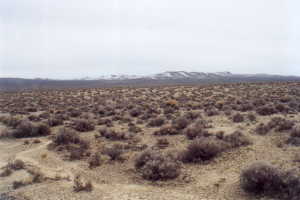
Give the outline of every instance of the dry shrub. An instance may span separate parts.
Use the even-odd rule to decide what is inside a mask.
[[[41,119],[36,115],[29,115],[28,118],[28,120],[38,122],[36,121],[41,121]]]
[[[276,199],[287,200],[300,200],[300,176],[294,170],[284,171],[280,170],[273,166],[267,163],[263,162],[257,162],[242,171],[240,178],[241,187],[247,192],[254,194],[263,194],[271,197],[275,197]]]
[[[11,193],[4,193],[0,194],[0,199],[5,200],[17,200],[17,199],[14,194],[13,196]]]
[[[218,131],[217,133],[216,131],[215,137],[220,140],[222,140],[224,138],[225,134],[225,132],[223,131]]]
[[[23,187],[27,185],[26,181],[22,180],[18,181],[13,181],[13,182],[12,186],[13,184],[13,189],[17,189]]]
[[[14,130],[12,134],[15,138],[19,138],[32,137],[45,136],[50,135],[51,131],[48,125],[41,123],[43,124],[34,125],[28,121],[24,120],[17,126],[16,130]]]
[[[142,131],[143,130],[139,127],[135,125],[129,125],[128,131],[134,133],[138,133]]]
[[[8,129],[9,128],[3,128],[5,129],[1,129],[0,132],[0,139],[3,138],[9,138],[13,137],[13,131]]]
[[[86,141],[79,137],[78,133],[70,129],[65,128],[61,128],[56,136],[54,137],[52,142],[49,147],[53,147],[55,149],[59,151],[67,150],[70,154],[69,156],[70,160],[76,160],[80,159],[88,154],[87,150],[89,149],[89,142]]]
[[[182,162],[189,163],[193,162],[196,163],[206,161],[213,159],[215,157],[225,149],[224,143],[216,139],[212,138],[208,138],[198,139],[193,141],[192,143],[188,145],[187,149],[180,153],[179,157]]]
[[[146,151],[139,155],[135,161],[135,167],[138,172],[141,173],[142,177],[145,179],[153,181],[173,179],[179,176],[181,171],[181,166],[180,162],[178,162],[174,156],[170,154],[164,154],[158,151]]]
[[[283,187],[283,182],[281,176],[281,172],[273,166],[267,163],[263,162],[256,162],[243,171],[240,178],[241,186],[244,190],[250,193],[259,194],[277,194]]]
[[[262,123],[261,123],[255,128],[255,132],[260,135],[266,135],[271,129],[269,126]]]
[[[164,109],[163,107],[163,112],[165,116],[169,115],[174,113],[175,111],[174,107],[165,107]]]
[[[289,96],[287,95],[283,95],[285,96],[280,97],[280,101],[283,103],[287,103],[291,101],[293,99]]]
[[[232,120],[233,122],[238,123],[245,121],[244,120],[244,116],[242,114],[238,113],[237,112],[234,116],[233,114]]]
[[[142,113],[141,108],[135,108],[130,111],[130,116],[133,117],[137,117],[141,115]]]
[[[273,105],[266,105],[264,106],[258,107],[256,110],[256,112],[260,115],[264,116],[271,115],[277,113],[277,111],[274,107]]]
[[[81,132],[85,132],[94,130],[95,128],[94,124],[90,120],[82,119],[78,119],[80,120],[75,120],[73,123],[73,128],[78,131]]]
[[[239,131],[236,131],[232,133],[232,134],[224,136],[223,141],[227,142],[231,148],[235,148],[248,145],[252,144],[251,140],[249,138]]]
[[[159,148],[163,149],[169,146],[169,140],[168,142],[167,138],[159,138],[158,140],[157,138],[156,146]]]
[[[209,108],[205,109],[205,112],[207,116],[215,116],[219,114],[219,111],[215,108]]]
[[[283,104],[277,104],[275,107],[275,109],[279,112],[284,113],[288,113],[289,111],[289,107]]]
[[[4,170],[0,173],[0,177],[6,177],[11,175],[12,174],[14,170],[18,170],[25,169],[25,164],[22,160],[16,159],[18,160],[10,161],[9,161],[7,165],[2,168]]]
[[[59,117],[55,116],[49,119],[48,120],[48,125],[52,127],[56,126],[63,125],[63,119],[62,119]]]
[[[268,125],[271,129],[275,128],[275,131],[283,131],[292,129],[293,125],[294,127],[294,122],[281,117],[275,117],[273,118],[269,121]]]
[[[29,145],[30,143],[30,141],[28,140],[26,140],[22,143],[25,145]]]
[[[25,169],[25,163],[21,160],[18,159],[8,162],[7,166],[5,167],[12,170],[18,170]]]
[[[33,107],[27,107],[24,109],[28,112],[37,112],[37,108]]]
[[[185,118],[191,121],[193,121],[202,116],[201,115],[199,112],[191,111],[190,111],[184,114],[184,116]]]
[[[292,129],[291,134],[292,137],[300,137],[300,126],[298,126],[300,125],[296,126]]]
[[[289,120],[285,120],[283,121],[281,122],[283,123],[278,124],[277,128],[274,130],[278,131],[282,131],[291,130],[293,128],[294,124],[295,123]]]
[[[165,119],[162,117],[159,117],[155,118],[151,120],[150,121],[148,124],[148,126],[153,127],[157,127],[161,126],[165,123]]]
[[[7,126],[9,127],[16,128],[22,121],[22,120],[16,117],[12,116],[3,116],[1,117],[0,118],[0,122],[1,122]]]
[[[51,134],[51,132],[50,127],[46,124],[45,124],[41,123],[43,124],[38,124],[36,127],[37,131],[37,135],[40,136],[46,136]]]
[[[79,176],[81,175],[77,175],[74,180],[73,187],[74,192],[83,192],[81,191],[91,192],[93,190],[93,186],[91,182],[92,181],[85,181]]]
[[[224,101],[219,101],[215,103],[215,107],[218,109],[224,109],[225,105],[224,106]],[[225,107],[225,109],[226,109],[226,108]]]
[[[182,116],[183,117],[180,117],[172,121],[172,126],[177,130],[182,130],[187,127],[190,123],[190,122],[186,117]]]
[[[84,146],[89,146],[87,142],[81,139],[77,132],[74,131],[70,129],[66,128],[60,128],[56,136],[53,139],[53,144],[55,144],[55,146],[63,145],[74,144],[82,144]]]
[[[12,170],[7,167],[5,167],[3,171],[0,173],[0,177],[5,177],[9,176],[14,172]]]
[[[17,127],[16,130],[13,131],[13,135],[15,138],[32,137],[36,131],[34,125],[28,121],[23,120]]]
[[[18,189],[18,188],[33,184],[37,183],[41,183],[42,182],[46,179],[43,173],[42,174],[39,170],[29,169],[27,170],[28,172],[31,176],[29,179],[16,181],[13,182],[13,189]]]
[[[139,119],[137,119],[136,122],[136,124],[143,124],[145,122],[143,120]]]
[[[44,112],[38,115],[38,116],[43,119],[48,119],[50,117],[50,113],[48,112]]]
[[[296,126],[292,129],[291,134],[287,141],[288,144],[296,146],[300,146],[300,126]]]
[[[226,116],[231,116],[232,114],[232,110],[225,110],[224,113]]]
[[[172,126],[167,125],[162,127],[161,128],[153,133],[154,135],[159,136],[172,135],[176,135],[180,133]]]
[[[123,119],[123,116],[120,114],[118,114],[110,118],[114,121],[119,121]]]
[[[71,117],[75,117],[73,118],[78,117],[81,115],[81,112],[77,110],[71,108],[69,111],[69,116]]]
[[[97,123],[99,125],[106,125],[108,127],[113,127],[113,123],[111,119],[99,119]]]
[[[185,136],[190,140],[192,140],[196,138],[207,137],[211,136],[211,134],[206,130],[200,126],[194,125],[187,127],[184,131]]]
[[[123,117],[120,121],[120,123],[128,123],[126,124],[132,123],[133,119],[134,118],[128,117]]]
[[[241,111],[242,112],[250,111],[253,110],[254,107],[252,107],[254,106],[249,103],[244,103],[240,105],[239,105],[237,110]]]
[[[71,144],[68,148],[69,154],[70,152],[69,156],[69,160],[73,161],[74,160],[79,160],[83,158],[85,155],[86,157],[86,149],[85,149],[80,146],[71,146]]]
[[[31,173],[31,180],[30,178],[29,183],[33,184],[34,183],[40,183],[44,181],[45,179],[46,181],[46,178],[44,174],[40,171],[37,169],[29,169],[27,170],[30,175]]]
[[[89,168],[93,168],[97,167],[101,165],[101,157],[100,153],[96,153],[94,154],[93,154],[90,158],[88,162],[89,164]]]
[[[249,113],[248,112],[247,117],[251,122],[256,121],[256,115],[253,113]]]
[[[284,185],[282,192],[281,190],[280,198],[286,200],[299,200],[300,198],[300,176],[295,171],[291,170],[290,171],[284,172],[282,176],[282,178]]]
[[[118,132],[114,130],[110,129],[109,129],[103,128],[105,129],[100,129],[99,132],[101,136],[107,138],[105,139],[114,140],[126,140],[132,138],[133,136],[132,134],[123,132]]]
[[[195,128],[205,128],[203,129],[208,128],[212,128],[212,125],[206,120],[201,118],[197,120],[193,125]]]
[[[111,147],[106,147],[102,152],[102,154],[109,156],[111,160],[115,161],[117,160],[121,161],[125,159],[122,158],[122,154],[124,153],[124,149],[123,145],[119,144],[115,144]]]

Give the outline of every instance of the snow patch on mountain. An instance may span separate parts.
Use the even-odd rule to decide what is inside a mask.
[[[175,71],[166,71],[166,72],[149,75],[134,75],[118,74],[110,75],[95,77],[96,78],[89,77],[85,77],[79,80],[130,80],[141,79],[162,80],[172,80],[191,79],[208,79],[227,78],[241,77],[239,78],[246,77],[268,77],[273,76],[275,75],[261,74],[231,74],[233,73],[227,71],[223,72],[210,73],[200,72]]]

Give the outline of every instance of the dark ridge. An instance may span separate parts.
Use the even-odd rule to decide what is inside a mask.
[[[132,87],[155,86],[161,85],[163,86],[190,85],[205,84],[228,83],[242,83],[251,82],[255,83],[260,82],[289,82],[300,81],[300,77],[290,76],[253,76],[249,77],[236,75],[235,76],[223,77],[223,76],[207,78],[208,79],[195,79],[191,78],[181,79],[154,79],[142,78],[138,79],[116,80],[61,80],[39,79],[33,79],[11,78],[0,78],[0,91],[12,91],[25,90],[48,89],[56,89],[79,88],[95,88],[118,87]]]

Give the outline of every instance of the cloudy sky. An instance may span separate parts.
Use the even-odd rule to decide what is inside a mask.
[[[11,77],[74,78],[88,76],[94,77],[111,74],[145,74],[161,72],[169,70],[201,71],[205,72],[228,71],[235,73],[267,73],[300,75],[300,4],[299,0],[161,0],[50,0],[0,0],[0,77]]]

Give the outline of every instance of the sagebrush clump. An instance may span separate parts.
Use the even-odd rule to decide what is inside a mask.
[[[244,120],[244,116],[242,114],[238,113],[235,114],[235,116],[234,114],[232,118],[233,122],[238,123],[245,121]]]
[[[242,172],[240,182],[241,182],[241,186],[245,191],[256,194],[260,194],[262,193],[269,194],[273,194],[278,193],[283,186],[283,182],[281,178],[281,172],[276,168],[275,167],[264,162],[258,162],[253,164],[246,169]]]
[[[172,122],[172,126],[177,130],[182,130],[187,127],[190,123],[190,122],[186,117],[182,116],[183,117],[180,117],[176,119]]]
[[[265,162],[260,161],[252,164],[247,168],[242,171],[240,178],[240,182],[241,186],[246,192],[251,193],[257,195],[263,194],[271,197],[275,197],[276,199],[293,200],[298,200],[300,197],[300,176],[294,170],[284,171],[277,168],[276,167]]]
[[[183,134],[184,133],[186,137],[190,140],[192,140],[196,138],[207,137],[211,136],[211,135],[207,130],[200,126],[194,125],[188,127],[184,130]]]
[[[60,128],[56,136],[52,139],[52,143],[49,145],[50,149],[54,149],[58,151],[65,151],[69,152],[69,159],[72,160],[77,160],[83,158],[81,157],[87,156],[90,145],[88,141],[82,139],[78,134],[78,133],[70,129],[66,128]]]
[[[161,128],[153,133],[154,135],[159,136],[174,135],[180,134],[178,133],[180,132],[173,127],[174,126],[167,125],[162,127]]]
[[[295,126],[292,130],[290,135],[286,142],[291,145],[298,146],[300,146],[300,126]]]
[[[107,138],[105,139],[114,140],[127,140],[133,137],[133,135],[129,133],[117,131],[110,129],[102,128],[104,129],[100,129],[99,132],[101,136]]]
[[[176,159],[176,157],[171,154],[164,154],[158,151],[146,151],[139,155],[135,162],[135,167],[137,171],[141,174],[144,179],[151,180],[151,181],[164,180],[173,179],[179,176],[181,171],[181,166],[180,162]]]
[[[83,192],[81,191],[91,192],[93,190],[93,186],[91,181],[84,181],[81,177],[80,175],[77,175],[74,180],[73,187],[74,192]]]
[[[225,148],[225,144],[224,143],[212,138],[205,138],[201,139],[198,139],[189,144],[186,150],[182,151],[180,155],[179,154],[179,158],[182,162],[189,163],[195,163],[207,161],[212,159],[222,152]]]
[[[161,126],[165,123],[165,119],[162,117],[159,117],[155,118],[151,120],[150,121],[148,124],[148,126],[153,127],[157,127]]]
[[[227,142],[231,148],[235,148],[248,145],[252,144],[252,141],[246,136],[241,132],[240,131],[236,131],[231,134],[227,135],[223,137],[223,141]]]
[[[80,120],[75,120],[73,123],[73,125],[74,129],[80,132],[84,132],[91,131],[95,129],[94,123],[88,120],[82,119],[78,119]]]
[[[17,138],[21,138],[32,137],[46,136],[51,134],[51,130],[47,124],[43,124],[43,123],[36,125],[35,125],[28,121],[24,120],[16,127],[16,129],[12,131],[12,133],[13,137]]]
[[[122,161],[125,159],[122,156],[123,152],[124,154],[124,149],[123,145],[119,144],[114,144],[114,145],[110,147],[106,147],[102,152],[102,154],[109,156],[110,160],[115,161],[120,160],[118,161]]]

